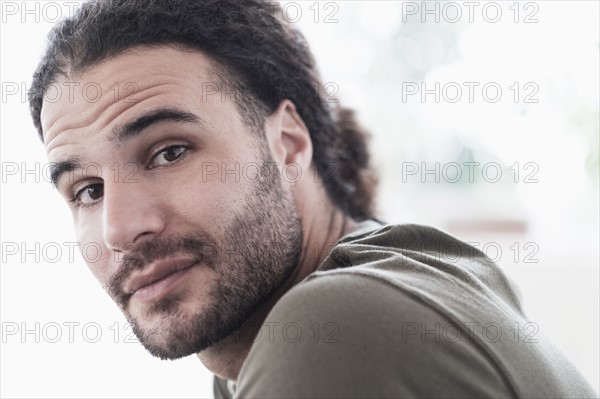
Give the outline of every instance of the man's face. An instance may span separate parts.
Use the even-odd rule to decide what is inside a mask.
[[[124,312],[140,340],[150,352],[163,358],[176,358],[201,351],[232,333],[291,273],[298,261],[302,240],[301,227],[289,186],[285,185],[271,159],[269,145],[242,121],[232,97],[214,93],[214,80],[209,72],[211,65],[206,56],[198,52],[159,47],[153,49],[136,48],[84,71],[75,78],[59,80],[51,90],[62,89],[58,102],[54,93],[48,93],[41,115],[49,161],[57,163],[54,169],[59,191],[69,203],[80,248],[101,247],[101,257],[86,260],[91,270]]]

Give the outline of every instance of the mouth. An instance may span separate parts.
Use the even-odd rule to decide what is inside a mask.
[[[154,262],[145,270],[133,275],[125,285],[125,290],[131,298],[148,303],[157,301],[164,297],[181,282],[182,279],[190,269],[199,264],[198,260],[187,257],[165,259]]]

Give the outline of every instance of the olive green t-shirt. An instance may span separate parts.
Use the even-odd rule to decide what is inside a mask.
[[[517,291],[504,272],[477,249],[435,228],[416,225],[384,225],[367,220],[351,233],[339,240],[317,270],[287,292],[271,310],[241,368],[236,386],[215,376],[214,391],[216,398],[389,398],[589,398],[598,396],[572,364],[523,313]]]

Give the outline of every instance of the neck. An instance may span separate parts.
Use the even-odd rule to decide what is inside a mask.
[[[355,221],[336,209],[330,213],[330,217],[326,220],[315,215],[314,219],[303,221],[303,247],[299,262],[292,273],[277,289],[244,323],[238,331],[243,331],[243,334],[234,333],[219,343],[197,354],[202,363],[212,372],[222,378],[237,382],[239,372],[256,336],[268,314],[281,297],[290,289],[316,270],[323,261],[335,243],[342,237],[351,231],[356,225]]]

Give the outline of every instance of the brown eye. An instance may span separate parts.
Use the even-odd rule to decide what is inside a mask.
[[[77,192],[74,199],[79,204],[83,206],[87,206],[92,205],[97,202],[103,195],[103,184],[99,183],[95,183],[86,186]]]
[[[174,145],[164,149],[160,151],[152,158],[150,166],[153,167],[167,165],[173,163],[178,160],[183,153],[187,150],[187,147],[180,145]]]

